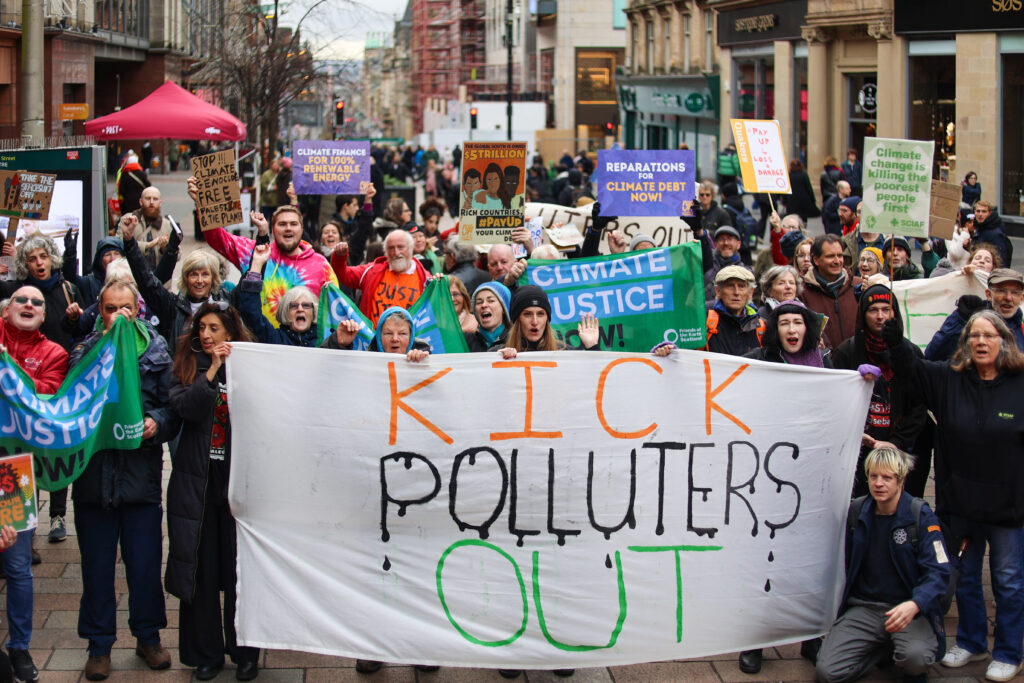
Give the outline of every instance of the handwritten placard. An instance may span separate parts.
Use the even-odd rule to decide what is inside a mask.
[[[192,172],[198,183],[199,191],[196,203],[201,229],[205,231],[242,222],[239,181],[235,161],[235,154],[231,149],[192,158]]]
[[[9,525],[14,527],[17,532],[37,528],[37,504],[32,455],[29,452],[0,458],[0,527]]]
[[[766,120],[730,119],[730,121],[739,158],[744,188],[747,192],[756,193],[791,194],[788,168],[782,143],[781,127],[778,121]]]
[[[57,175],[33,172],[23,171],[18,174],[18,209],[21,218],[36,220],[46,220],[48,217]]]
[[[865,138],[864,143],[864,188],[861,224],[866,232],[902,235],[908,237],[927,237],[929,233],[929,214],[931,195],[931,169],[935,142],[927,141],[879,138]]]
[[[293,150],[293,180],[297,194],[365,194],[365,183],[370,182],[370,143],[366,141],[296,141]]]

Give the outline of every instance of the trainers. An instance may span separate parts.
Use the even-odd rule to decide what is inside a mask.
[[[152,645],[144,645],[137,643],[136,654],[145,660],[150,669],[156,670],[160,670],[169,668],[171,664],[171,659],[167,650],[159,643]]]
[[[50,518],[50,530],[48,536],[48,541],[51,543],[56,543],[64,541],[67,539],[67,534],[66,525],[63,517],[58,515]]]
[[[973,661],[981,661],[988,657],[988,652],[972,653],[959,645],[955,645],[947,651],[941,662],[942,665],[949,668],[957,668],[962,667]]]
[[[85,678],[91,681],[98,681],[105,680],[109,676],[111,669],[111,658],[109,654],[104,655],[90,656],[88,659],[84,668]]]
[[[985,674],[985,678],[992,681],[1004,682],[1012,679],[1022,670],[1022,663],[1014,664],[993,660],[989,665]]]
[[[27,649],[9,649],[8,651],[15,680],[24,683],[31,683],[39,680],[39,673]]]

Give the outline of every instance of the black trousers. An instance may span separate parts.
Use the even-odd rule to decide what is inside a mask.
[[[195,592],[191,603],[181,602],[179,612],[179,652],[182,663],[188,666],[221,666],[226,652],[235,664],[258,660],[260,649],[238,646],[234,624],[236,604],[236,536],[235,523],[226,501],[213,502],[208,499],[205,505],[197,562]],[[224,594],[223,622],[221,618],[221,590]]]

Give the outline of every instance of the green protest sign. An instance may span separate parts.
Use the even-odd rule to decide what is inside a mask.
[[[447,275],[429,282],[417,300],[409,310],[415,322],[417,337],[428,339],[433,354],[452,353],[468,353],[468,346],[450,294],[450,284]]]
[[[137,353],[131,323],[119,316],[114,325],[69,373],[56,394],[49,396],[37,394],[32,380],[7,353],[0,354],[0,447],[11,453],[33,452],[38,486],[48,492],[65,488],[83,472],[94,452],[106,449],[136,449],[142,442],[143,418]]]
[[[551,303],[551,324],[554,331],[569,347],[580,348],[577,326],[583,314],[594,314],[599,320],[602,350],[646,352],[658,343],[668,341],[681,348],[701,348],[706,344],[703,274],[700,245],[697,241],[671,247],[565,261],[530,260],[518,284],[536,284],[546,290]]]
[[[863,205],[861,212],[861,227],[865,232],[903,235],[909,237],[928,237],[932,162],[935,142],[878,138],[865,138],[864,145]]]

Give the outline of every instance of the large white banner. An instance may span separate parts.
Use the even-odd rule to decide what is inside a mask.
[[[842,584],[842,536],[871,386],[855,373],[776,365],[693,351],[678,352],[669,358],[597,352],[528,353],[506,362],[495,353],[436,356],[419,365],[389,354],[235,344],[228,368],[232,439],[231,506],[238,523],[238,633],[242,644],[398,662],[483,667],[546,668],[601,666],[701,656],[799,640],[823,633],[832,622]]]
[[[979,275],[977,271],[971,275],[955,272],[940,277],[898,281],[892,285],[899,304],[904,323],[905,336],[922,349],[924,349],[950,313],[955,310],[957,299],[963,295],[970,294],[985,298],[987,275]]]
[[[601,238],[600,253],[608,254],[607,232],[617,229],[623,231],[629,240],[639,234],[645,234],[651,237],[656,247],[666,247],[693,241],[692,231],[682,218],[668,217],[622,216],[610,222]],[[525,205],[525,217],[527,221],[539,216],[545,229],[550,229],[554,223],[573,224],[584,234],[592,221],[592,203],[579,207],[565,207],[561,205],[536,202],[530,202]]]

